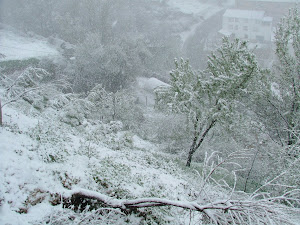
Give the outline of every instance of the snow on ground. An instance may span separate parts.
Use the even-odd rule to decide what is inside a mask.
[[[135,148],[142,149],[148,149],[153,147],[153,145],[150,145],[149,142],[146,141],[142,139],[136,135],[134,135],[132,139],[133,139],[133,145]]]
[[[100,121],[85,120],[80,126],[74,127],[61,121],[60,113],[54,110],[50,106],[42,111],[27,110],[28,104],[21,100],[17,103],[3,107],[3,127],[0,127],[0,224],[10,225],[45,224],[92,224],[87,219],[93,212],[76,213],[70,209],[65,209],[59,201],[61,196],[73,189],[81,188],[99,192],[114,198],[125,199],[133,199],[141,197],[154,197],[182,201],[199,201],[199,192],[203,187],[203,179],[193,170],[187,170],[176,156],[160,152],[159,146],[134,135],[129,131],[117,131],[112,129],[109,124],[104,124]],[[190,212],[175,208],[160,208],[156,207],[150,209],[148,216],[152,215],[166,221],[159,224],[198,224],[200,214],[196,214],[190,222]],[[227,199],[227,194],[212,186],[205,185],[205,198],[201,198],[201,204],[208,200]],[[126,220],[137,221],[144,218],[135,214],[126,217],[117,212],[114,216],[119,222],[101,222],[97,220],[94,224],[124,224]],[[156,79],[143,78],[144,84],[149,82],[150,89],[162,83]],[[6,101],[3,91],[0,87],[0,98]],[[105,218],[113,220],[112,211]],[[126,222],[130,224],[143,224],[138,222]]]
[[[157,146],[134,135],[128,143],[123,144],[124,140],[121,138],[127,133],[107,133],[105,126],[100,123],[95,125],[85,122],[81,127],[75,128],[59,121],[59,114],[47,112],[41,114],[29,112],[23,113],[21,108],[17,109],[6,105],[3,109],[3,120],[4,126],[0,128],[0,224],[41,224],[45,219],[54,216],[58,210],[63,211],[60,205],[54,206],[49,203],[49,194],[64,193],[69,189],[78,187],[101,192],[105,194],[114,195],[114,193],[123,197],[133,198],[138,197],[165,197],[171,199],[185,199],[186,186],[188,177],[184,177],[180,168],[172,161],[171,157],[159,153]],[[150,83],[162,84],[158,80],[150,79]],[[14,107],[22,106],[21,102]],[[51,114],[53,118],[48,118]]]
[[[49,57],[54,57],[59,55],[59,52],[44,39],[45,38],[29,37],[28,35],[18,32],[13,29],[3,25],[1,25],[0,28],[0,61],[15,60],[34,58]]]
[[[36,124],[37,120],[18,113],[17,111],[7,107],[3,107],[4,115],[3,120],[5,124],[10,124],[9,128],[0,128],[0,141],[1,145],[0,156],[1,161],[0,166],[0,198],[4,198],[4,203],[0,208],[0,224],[27,224],[27,221],[24,221],[21,214],[15,212],[23,207],[23,202],[25,202],[28,195],[28,190],[32,190],[36,188],[42,188],[40,189],[49,188],[50,184],[48,178],[47,170],[43,164],[37,158],[32,150],[36,144],[26,133],[30,128]]]

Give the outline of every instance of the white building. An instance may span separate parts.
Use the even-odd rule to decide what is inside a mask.
[[[249,40],[255,42],[267,42],[271,41],[272,35],[272,21],[273,21],[272,17],[266,17],[264,11],[257,11],[234,9],[227,9],[223,16],[223,21],[221,33],[227,36],[232,35],[238,38],[243,39]]]

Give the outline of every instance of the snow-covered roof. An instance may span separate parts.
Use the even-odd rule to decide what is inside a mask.
[[[262,11],[247,10],[233,9],[227,9],[224,14],[223,16],[226,17],[242,18],[249,19],[263,19],[264,17],[264,13],[266,12]]]
[[[138,86],[144,89],[149,91],[153,91],[156,88],[160,86],[170,86],[170,85],[153,77],[152,78],[148,78],[141,77],[137,78],[138,82]]]

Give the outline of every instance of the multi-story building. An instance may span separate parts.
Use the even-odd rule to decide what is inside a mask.
[[[223,21],[221,33],[225,35],[231,35],[238,38],[243,39],[249,40],[255,42],[270,42],[272,38],[272,17],[265,16],[265,12],[263,11],[248,10],[232,9],[227,9],[223,16]]]

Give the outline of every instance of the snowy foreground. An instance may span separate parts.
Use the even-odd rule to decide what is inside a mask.
[[[161,153],[156,145],[150,143],[127,131],[122,131],[118,122],[107,124],[95,121],[85,121],[81,126],[73,127],[61,121],[61,113],[49,108],[41,113],[31,108],[26,107],[22,101],[18,104],[13,106],[4,106],[3,111],[4,125],[0,129],[0,140],[1,146],[0,157],[1,161],[0,168],[0,224],[117,224],[201,224],[206,215],[216,219],[226,213],[227,208],[244,207],[253,207],[250,214],[253,218],[265,208],[266,201],[262,200],[254,203],[247,196],[237,195],[226,189],[212,185],[202,177],[204,174],[198,170],[186,169],[182,161],[171,155]],[[87,206],[67,204],[66,199],[75,193],[107,203],[107,207],[97,208],[89,210]],[[286,218],[293,218],[293,212],[288,212],[285,208],[269,202],[270,210],[274,206],[273,217],[270,221],[278,220],[280,224],[287,222]],[[143,204],[162,204],[171,206],[140,208],[130,213],[124,213],[121,209],[131,204],[135,206]]]
[[[179,168],[172,157],[159,153],[155,146],[129,133],[111,131],[112,127],[101,124],[93,125],[87,122],[80,127],[74,128],[58,121],[54,111],[50,111],[44,115],[38,115],[30,117],[9,107],[4,107],[4,127],[0,128],[0,137],[1,149],[0,154],[1,162],[0,166],[1,198],[0,224],[42,224],[46,222],[54,224],[79,223],[87,214],[77,215],[69,209],[63,209],[61,204],[56,204],[55,196],[62,195],[70,190],[78,187],[101,192],[114,197],[125,198],[150,197],[163,197],[176,200],[186,200],[194,190],[189,184],[194,178],[184,174],[183,168]],[[140,219],[133,216],[125,218],[117,213],[105,216],[104,224],[109,223],[122,223],[126,220],[132,224],[136,224]],[[184,223],[189,220],[188,213],[183,212],[174,217],[165,218],[173,223]],[[161,212],[154,210],[157,214],[158,217]]]

